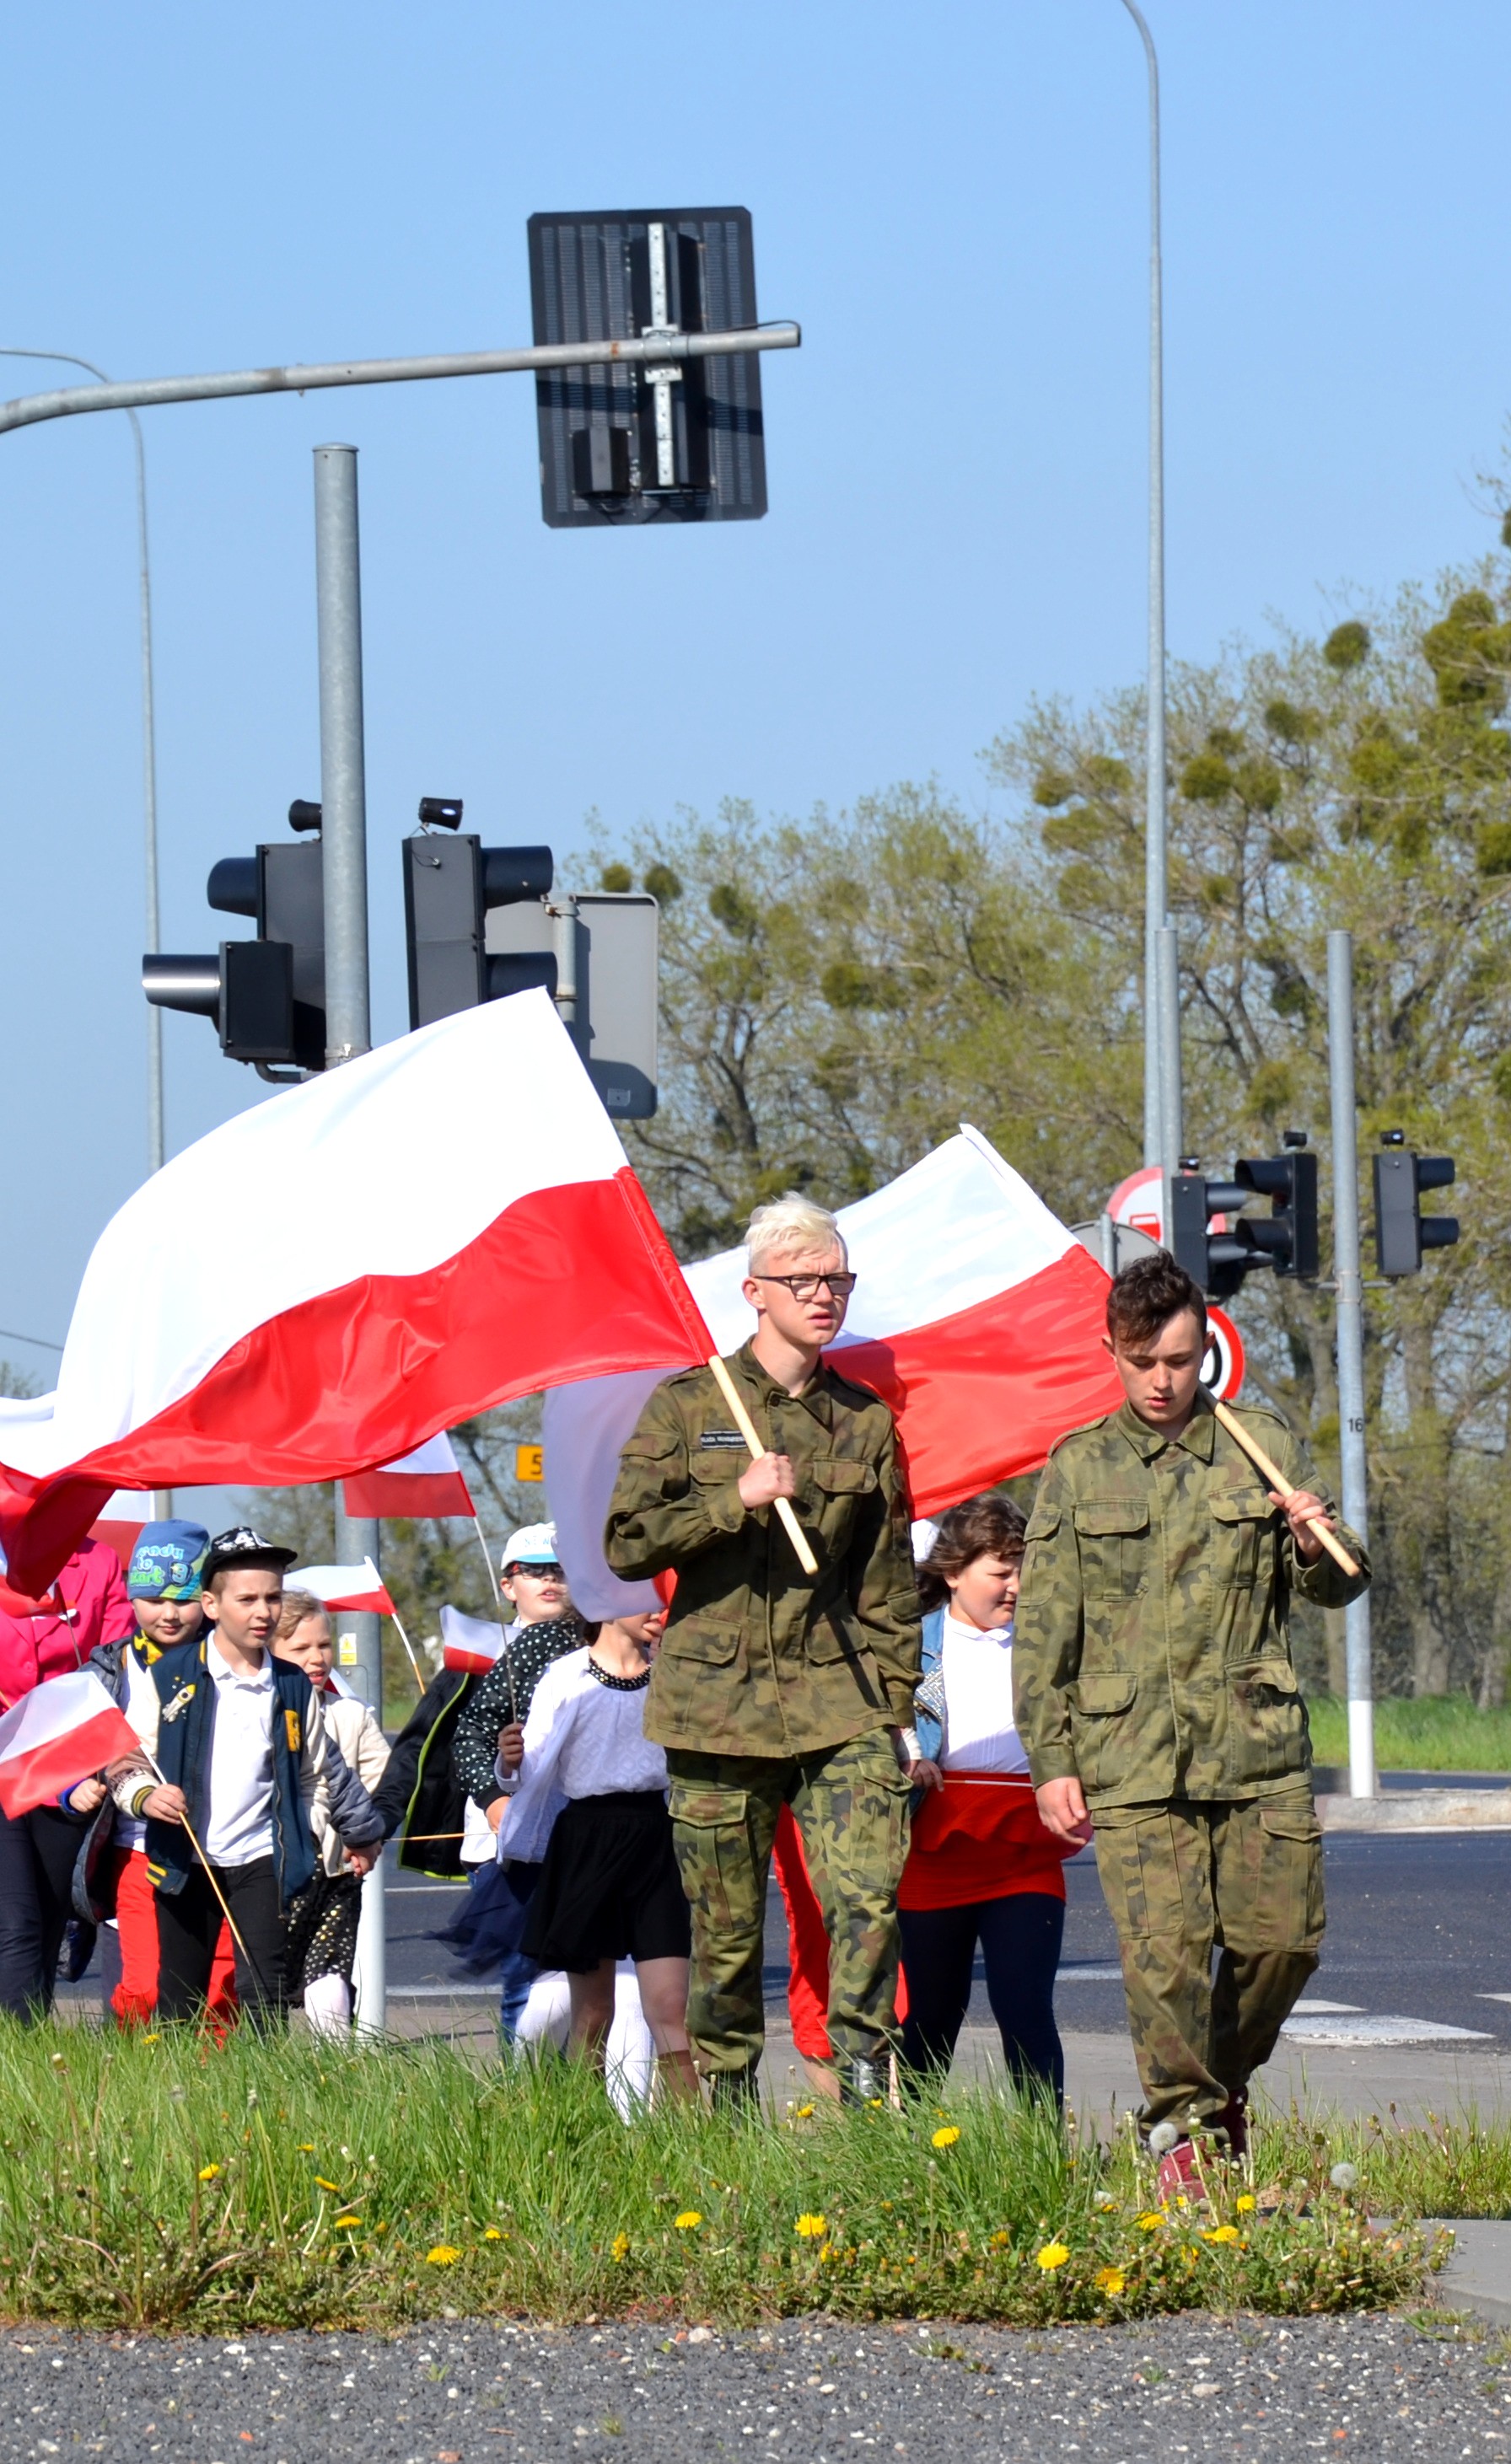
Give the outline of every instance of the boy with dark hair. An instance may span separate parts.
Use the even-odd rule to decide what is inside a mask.
[[[1189,2192],[1197,2172],[1192,2128],[1221,2129],[1234,2154],[1243,2152],[1248,2087],[1316,1965],[1323,1920],[1321,1837],[1311,1798],[1308,1723],[1291,1660],[1288,1627],[1291,1596],[1342,1607],[1368,1583],[1367,1560],[1356,1535],[1343,1533],[1362,1571],[1350,1580],[1324,1551],[1309,1519],[1334,1517],[1296,1440],[1277,1413],[1250,1406],[1240,1416],[1293,1487],[1288,1497],[1267,1488],[1247,1455],[1216,1420],[1199,1386],[1207,1316],[1201,1290],[1163,1253],[1126,1267],[1108,1291],[1106,1342],[1125,1392],[1120,1410],[1063,1440],[1048,1460],[1030,1524],[1015,1625],[1014,1683],[1017,1718],[1046,1827],[1068,1845],[1095,1837],[1101,1885],[1118,1932],[1130,2024],[1144,2097],[1142,2125],[1174,2132],[1159,2172],[1162,2196]]]
[[[118,1806],[145,1819],[148,1866],[156,1891],[160,1949],[159,2013],[165,2020],[189,2017],[204,2009],[224,1908],[237,1934],[236,1987],[248,2016],[281,2019],[286,2006],[285,1911],[316,1869],[310,1813],[325,1785],[325,1741],[320,1704],[303,1670],[271,1657],[282,1601],[283,1576],[296,1552],[273,1546],[244,1526],[212,1541],[201,1575],[207,1633],[163,1653],[150,1669],[151,1687],[127,1711],[162,1778],[128,1768],[113,1781]],[[367,1872],[371,1856],[353,1850],[353,1869]]]

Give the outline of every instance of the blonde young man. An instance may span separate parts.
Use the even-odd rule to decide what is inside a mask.
[[[864,2102],[882,2092],[895,2034],[896,1894],[908,1838],[908,1788],[896,1745],[920,1674],[921,1627],[910,1544],[910,1512],[890,1409],[821,1357],[841,1329],[855,1280],[833,1215],[791,1193],[751,1217],[744,1293],[757,1318],[754,1333],[727,1366],[767,1450],[753,1463],[712,1373],[704,1367],[666,1380],[650,1398],[623,1456],[605,1534],[610,1566],[628,1580],[675,1572],[676,1590],[648,1697],[644,1733],[666,1749],[676,1852],[694,1924],[688,2030],[698,2066],[721,2101],[752,2099],[764,2042],[763,1946],[767,1879],[778,1811],[791,1804],[831,1942],[828,2026],[843,2097]],[[789,1499],[818,1560],[817,1577],[805,1576],[774,1506]]]

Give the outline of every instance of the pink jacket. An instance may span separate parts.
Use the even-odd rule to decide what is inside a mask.
[[[0,1609],[0,1709],[47,1680],[84,1665],[97,1645],[129,1637],[136,1632],[136,1617],[128,1599],[123,1573],[113,1548],[86,1539],[63,1567],[53,1589],[69,1614],[61,1617],[44,1610],[33,1616],[16,1616]]]

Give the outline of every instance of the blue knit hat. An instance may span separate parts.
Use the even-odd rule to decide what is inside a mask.
[[[133,1551],[127,1576],[127,1595],[133,1598],[187,1600],[197,1597],[202,1588],[202,1572],[211,1538],[206,1528],[184,1520],[152,1521],[143,1528]]]

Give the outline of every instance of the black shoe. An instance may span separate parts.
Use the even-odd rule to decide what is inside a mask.
[[[713,2109],[731,2119],[758,2118],[760,2106],[757,2071],[754,2065],[737,2070],[720,2069],[709,2075]]]
[[[840,2068],[840,2102],[849,2106],[872,2106],[885,2101],[889,2083],[887,2063],[857,2056]]]
[[[64,1979],[71,1984],[80,1981],[89,1969],[96,1947],[98,1933],[94,1925],[75,1917],[68,1925],[65,1935],[61,1964]]]

